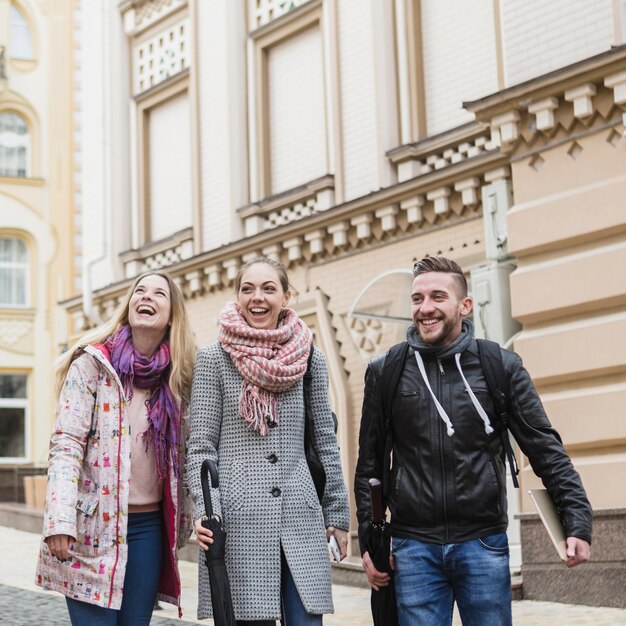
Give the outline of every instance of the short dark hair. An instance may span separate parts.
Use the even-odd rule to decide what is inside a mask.
[[[433,272],[449,273],[453,275],[460,290],[460,296],[464,298],[467,297],[468,291],[467,281],[460,265],[454,261],[445,257],[438,257],[425,257],[415,263],[413,267],[413,276],[416,277],[422,274]]]

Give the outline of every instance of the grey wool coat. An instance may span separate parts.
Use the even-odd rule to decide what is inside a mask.
[[[218,343],[199,350],[195,368],[190,409],[191,425],[187,468],[189,487],[195,503],[195,520],[205,514],[200,481],[200,469],[204,458],[218,462],[219,488],[211,490],[213,510],[222,515],[227,532],[226,559],[236,618],[240,620],[280,619],[281,546],[305,608],[309,613],[319,614],[333,612],[330,565],[324,527],[349,528],[349,508],[328,396],[328,376],[324,355],[315,348],[312,364],[311,400],[314,420],[313,440],[328,477],[322,507],[319,502],[304,454],[304,405],[302,380],[278,397],[278,423],[265,437],[251,429],[237,410],[243,379],[228,354]],[[198,619],[204,619],[212,615],[208,575],[202,550],[199,562],[199,592]]]

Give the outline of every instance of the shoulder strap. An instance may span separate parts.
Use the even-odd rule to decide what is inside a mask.
[[[402,373],[408,352],[409,346],[407,342],[402,342],[391,347],[386,354],[379,383],[380,384],[382,408],[382,416],[384,420],[385,448],[383,462],[383,502],[386,502],[388,492],[389,475],[391,467],[391,454],[393,446],[391,423],[393,399],[398,382]]]
[[[307,362],[307,368],[303,378],[303,387],[305,416],[305,447],[311,447],[311,433],[312,427],[311,422],[312,418],[311,411],[311,393],[312,375],[311,371],[314,349],[312,343]]]
[[[508,426],[510,407],[510,397],[508,381],[505,370],[500,346],[495,342],[483,339],[477,339],[477,345],[482,368],[493,400],[494,409],[501,424],[501,434],[503,450],[503,458],[508,461],[514,486],[519,489],[517,476],[519,472],[514,453],[509,437]]]

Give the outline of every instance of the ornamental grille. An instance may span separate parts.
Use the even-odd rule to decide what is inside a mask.
[[[305,3],[307,0],[249,0],[250,29],[254,30],[266,24]]]
[[[141,93],[177,74],[189,66],[189,47],[188,40],[189,20],[185,19],[136,46],[133,53],[134,65],[134,94]]]

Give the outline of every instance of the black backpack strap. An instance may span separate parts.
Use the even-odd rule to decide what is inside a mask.
[[[489,340],[477,339],[477,345],[482,368],[491,394],[493,399],[494,409],[501,425],[501,435],[503,450],[503,459],[508,461],[514,486],[519,489],[518,476],[519,470],[510,440],[508,429],[510,410],[510,394],[500,346],[495,342]]]
[[[305,414],[305,447],[310,447],[312,444],[312,431],[311,396],[312,375],[311,370],[314,351],[313,343],[311,345],[310,351],[307,362],[307,368],[303,378],[303,390]]]
[[[381,392],[382,413],[384,421],[385,443],[383,462],[383,502],[385,506],[389,490],[389,477],[391,466],[391,454],[393,446],[391,423],[393,398],[409,351],[409,346],[407,342],[402,342],[391,347],[386,354],[379,383]]]

